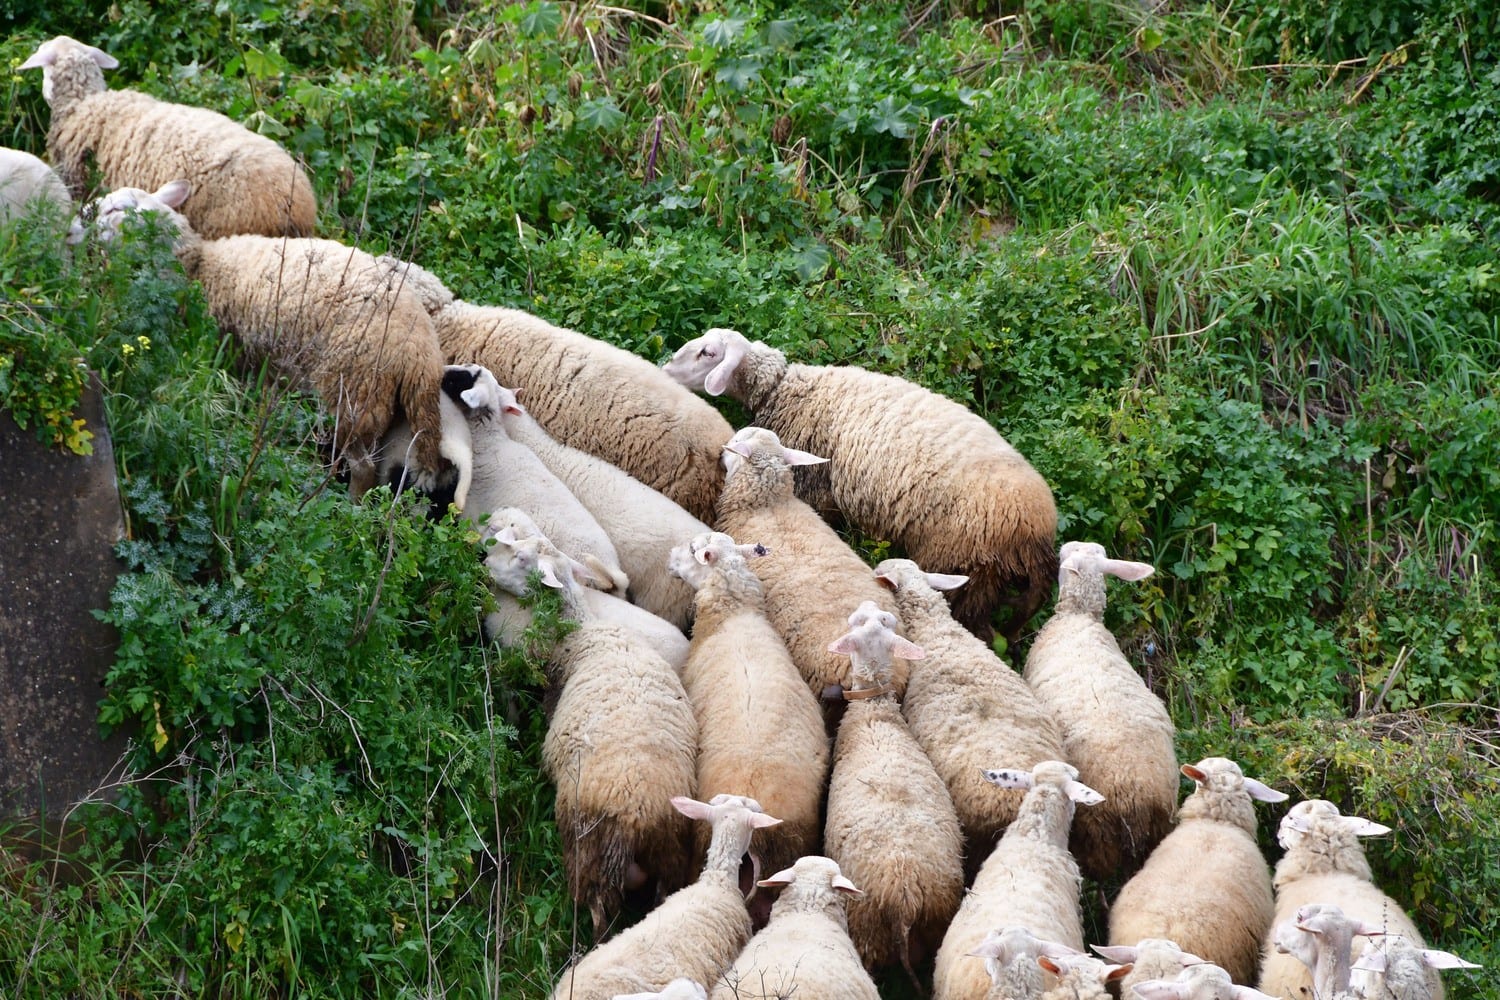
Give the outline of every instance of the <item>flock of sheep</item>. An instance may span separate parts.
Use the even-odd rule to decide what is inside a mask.
[[[780,351],[719,328],[686,343],[664,367],[516,310],[461,302],[422,267],[312,237],[317,208],[307,176],[282,148],[219,115],[104,86],[107,53],[62,36],[43,44],[22,68],[41,68],[52,117],[47,150],[61,177],[28,153],[0,151],[0,213],[84,194],[91,168],[114,190],[76,217],[68,239],[114,239],[131,213],[158,212],[175,233],[175,252],[225,331],[319,397],[334,426],[330,449],[356,497],[378,483],[415,484],[477,526],[497,603],[484,631],[504,643],[529,621],[528,586],[555,587],[578,627],[550,650],[544,766],[553,783],[569,887],[603,941],[561,973],[554,998],[875,998],[872,968],[933,962],[935,997],[1020,1000],[1122,996],[1187,1000],[1442,997],[1435,969],[1468,964],[1429,949],[1402,910],[1375,885],[1357,838],[1389,831],[1317,799],[1294,805],[1281,822],[1275,879],[1257,847],[1254,802],[1286,799],[1221,757],[1178,767],[1171,719],[1103,626],[1106,577],[1139,581],[1152,567],[1110,558],[1097,543],[1056,544],[1056,512],[1047,482],[979,416],[908,381],[855,368],[791,365]],[[991,619],[1004,603],[1012,643],[1057,580],[1057,604],[1017,673],[990,649]],[[1084,953],[1080,877],[1130,877],[1109,909],[1110,944]],[[909,556],[870,566],[830,527],[830,519],[892,542]],[[740,400],[757,422],[737,432],[695,390]],[[624,906],[655,901],[643,920],[605,939]],[[1197,786],[1179,807],[1180,775]]]

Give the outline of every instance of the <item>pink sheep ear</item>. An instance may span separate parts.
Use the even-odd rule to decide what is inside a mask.
[[[1350,816],[1344,816],[1339,818],[1343,826],[1357,837],[1369,837],[1385,835],[1391,833],[1391,828],[1360,817]]]
[[[1101,572],[1129,581],[1137,581],[1150,576],[1155,572],[1155,568],[1149,564],[1124,560],[1106,559],[1099,564]]]
[[[1289,798],[1287,794],[1273,789],[1258,780],[1247,777],[1244,779],[1244,786],[1248,794],[1254,799],[1265,802],[1274,803],[1285,801]]]
[[[192,193],[192,185],[188,180],[178,179],[167,183],[153,193],[153,197],[171,209],[176,210],[180,208]]]
[[[723,450],[732,452],[747,459],[753,456],[753,448],[747,438],[741,440],[732,440],[728,442],[723,446]]]
[[[1469,962],[1451,953],[1439,950],[1429,949],[1423,949],[1420,953],[1424,965],[1433,969],[1463,969],[1482,968],[1479,964]]]
[[[864,895],[864,892],[856,887],[854,883],[842,874],[838,874],[833,877],[831,881],[831,886],[834,890],[846,895],[857,898]]]
[[[924,659],[927,655],[923,648],[902,637],[893,635],[890,644],[891,654],[896,657],[908,660]]]
[[[721,396],[728,388],[734,374],[747,353],[748,343],[741,337],[721,336],[724,349],[724,357],[706,376],[704,382],[704,391],[711,396]]]
[[[935,590],[944,591],[956,589],[969,581],[969,577],[965,575],[929,573],[923,573],[929,586]]]
[[[1180,766],[1180,772],[1185,776],[1200,784],[1208,781],[1207,774],[1194,764],[1184,764]]]
[[[41,45],[35,52],[19,65],[18,69],[29,69],[42,68],[53,65],[56,61],[56,52],[49,42]]]
[[[809,452],[783,446],[782,450],[785,463],[789,466],[802,466],[826,463],[829,459],[817,456]]]
[[[719,556],[716,550],[711,547],[706,547],[695,552],[694,557],[697,562],[704,565],[709,565],[718,560]]]
[[[1133,989],[1137,997],[1143,1000],[1187,1000],[1187,986],[1163,980],[1150,980],[1133,985]]]
[[[102,69],[114,69],[119,67],[118,60],[102,50],[92,46],[84,45],[83,48],[91,59]]]
[[[794,884],[796,880],[796,874],[794,868],[787,868],[757,882],[760,887],[779,887]]]
[[[555,560],[551,558],[544,558],[539,561],[538,568],[541,574],[542,581],[546,586],[556,589],[566,589],[565,585],[557,572]]]
[[[1115,946],[1093,944],[1091,948],[1102,957],[1118,963],[1131,963],[1135,961],[1138,955],[1138,948],[1134,946],[1119,945]]]
[[[782,824],[782,820],[764,813],[759,813],[751,812],[749,815],[749,825],[754,829],[760,829]]]
[[[828,652],[846,655],[852,655],[860,650],[856,636],[851,632],[840,637],[829,644],[827,648]]]
[[[1103,982],[1108,983],[1121,979],[1130,973],[1133,968],[1133,964],[1129,963],[1108,966],[1103,977]]]
[[[711,806],[686,796],[675,796],[670,799],[671,804],[682,814],[692,819],[709,820],[713,819],[713,810]]]

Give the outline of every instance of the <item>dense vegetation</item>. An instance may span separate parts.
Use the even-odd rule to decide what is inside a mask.
[[[1323,796],[1396,829],[1370,849],[1380,879],[1440,946],[1500,966],[1500,807],[1493,741],[1500,695],[1500,234],[1500,9],[1486,0],[1248,0],[1228,5],[1078,0],[843,5],[822,0],[646,3],[635,10],[589,3],[55,0],[0,0],[0,144],[43,152],[48,115],[37,74],[13,71],[44,37],[67,32],[119,58],[111,83],[225,111],[304,156],[323,202],[322,234],[419,260],[469,300],[514,305],[656,358],[711,325],[732,325],[805,361],[858,363],[905,375],[971,405],[998,426],[1053,483],[1066,537],[1088,538],[1160,568],[1148,583],[1113,591],[1109,622],[1178,720],[1182,758],[1223,753],[1295,798]],[[0,404],[56,446],[86,451],[91,431],[73,419],[83,360],[102,375],[128,518],[124,573],[104,614],[122,636],[99,722],[131,734],[131,778],[72,816],[71,877],[13,858],[0,891],[0,992],[8,996],[541,996],[584,928],[563,891],[548,789],[538,776],[537,659],[481,644],[482,574],[464,527],[381,492],[352,507],[320,461],[316,409],[237,360],[159,238],[69,260],[43,228],[0,231]],[[1500,999],[1500,973],[1451,974],[1454,994]],[[873,558],[887,543],[854,538]]]

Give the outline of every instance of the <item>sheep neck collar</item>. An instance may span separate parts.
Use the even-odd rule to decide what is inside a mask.
[[[844,700],[849,701],[867,700],[886,695],[896,693],[896,688],[890,684],[886,684],[876,687],[845,690],[843,694]]]

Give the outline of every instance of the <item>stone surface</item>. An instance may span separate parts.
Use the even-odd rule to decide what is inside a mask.
[[[125,533],[111,446],[97,383],[88,389],[79,414],[94,433],[92,456],[78,456],[42,445],[32,430],[21,430],[7,413],[0,413],[0,510],[7,522],[0,532],[0,816],[34,816],[50,827],[71,805],[105,783],[124,750],[124,736],[101,740],[97,719],[104,678],[112,663],[118,639],[112,627],[96,620],[91,612],[105,607],[121,567],[112,550]]]

